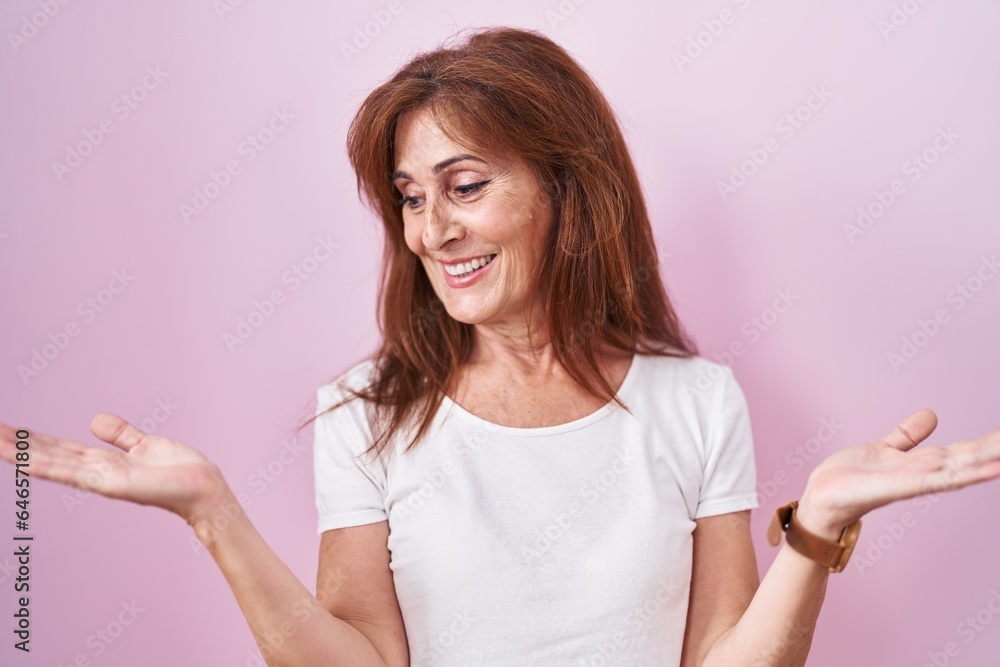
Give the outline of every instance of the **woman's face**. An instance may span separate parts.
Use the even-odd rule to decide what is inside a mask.
[[[505,161],[493,155],[482,154],[449,139],[425,109],[403,115],[397,127],[394,184],[400,194],[406,242],[410,250],[421,259],[432,286],[451,317],[467,324],[494,324],[523,320],[526,309],[537,306],[540,295],[532,288],[539,273],[552,218],[551,206],[526,163]]]

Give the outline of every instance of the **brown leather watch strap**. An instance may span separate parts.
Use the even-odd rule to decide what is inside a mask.
[[[786,505],[778,509],[767,532],[768,541],[773,547],[779,544],[782,531],[786,533],[786,541],[794,550],[827,567],[831,573],[843,571],[850,557],[860,532],[861,524],[860,519],[844,528],[838,541],[833,542],[806,530],[797,519],[795,511],[799,501],[792,501]]]

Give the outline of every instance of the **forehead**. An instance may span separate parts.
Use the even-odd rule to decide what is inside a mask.
[[[413,171],[422,169],[458,154],[473,154],[487,158],[469,142],[464,142],[448,136],[429,109],[421,109],[404,113],[398,121],[395,134],[393,159],[397,170]]]
[[[468,147],[457,142],[447,135],[432,113],[427,109],[420,109],[403,114],[396,125],[395,150],[393,157],[397,166],[414,161],[420,162],[425,157],[431,155],[439,156],[445,153],[464,152],[471,152]]]

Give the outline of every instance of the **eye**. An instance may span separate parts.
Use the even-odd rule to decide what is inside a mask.
[[[485,185],[489,183],[492,179],[470,184],[456,186],[454,190],[462,196],[465,197],[478,193]]]
[[[412,196],[404,196],[396,202],[401,206],[407,205],[409,209],[414,209],[418,207],[419,198]]]

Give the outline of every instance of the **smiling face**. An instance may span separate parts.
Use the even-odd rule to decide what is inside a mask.
[[[522,322],[528,309],[540,306],[542,295],[535,289],[553,216],[551,206],[528,165],[522,161],[505,160],[473,150],[450,139],[425,109],[404,114],[397,125],[394,184],[400,194],[407,247],[420,258],[435,292],[452,318],[470,324],[490,324]]]

